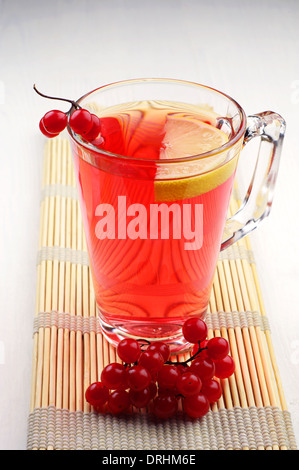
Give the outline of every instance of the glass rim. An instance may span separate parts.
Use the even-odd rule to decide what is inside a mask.
[[[91,143],[80,141],[69,125],[69,118],[72,112],[76,110],[76,106],[72,106],[68,118],[67,129],[70,136],[76,143],[84,148],[88,151],[92,151],[100,155],[124,160],[133,161],[150,164],[152,163],[161,165],[166,164],[188,162],[195,160],[207,158],[217,155],[230,149],[244,136],[246,128],[246,116],[245,112],[238,102],[229,95],[211,87],[191,81],[172,78],[137,78],[135,79],[130,79],[113,82],[108,84],[102,85],[81,96],[76,102],[80,105],[80,103],[91,95],[99,91],[119,86],[130,85],[149,82],[156,83],[160,82],[163,83],[169,83],[188,86],[193,86],[208,90],[225,98],[234,104],[237,108],[241,116],[241,120],[239,129],[234,136],[221,146],[207,152],[179,158],[169,159],[154,159],[138,158],[115,153],[97,147]]]

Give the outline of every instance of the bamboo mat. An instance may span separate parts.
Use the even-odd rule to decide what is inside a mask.
[[[124,416],[115,417],[108,414],[95,414],[84,399],[84,392],[88,385],[100,378],[101,371],[107,363],[117,361],[115,351],[102,336],[96,315],[96,308],[73,170],[69,143],[66,139],[56,138],[48,141],[45,147],[37,270],[36,305],[33,326],[33,352],[31,401],[28,422],[27,449],[79,450],[96,449],[115,450],[247,450],[295,450],[296,444],[290,415],[287,408],[271,339],[270,326],[266,315],[249,236],[220,253],[206,321],[209,329],[209,337],[221,335],[229,340],[231,352],[236,364],[235,375],[221,382],[223,393],[221,398],[202,419],[192,420],[182,414],[165,421],[159,421],[143,411],[132,410]],[[239,205],[237,191],[235,187],[229,211],[234,213]]]

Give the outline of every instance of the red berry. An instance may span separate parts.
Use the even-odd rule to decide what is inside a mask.
[[[200,392],[201,391],[202,383],[200,379],[197,375],[192,372],[186,372],[179,377],[176,383],[176,385],[178,392],[184,396],[188,396],[196,394]]]
[[[198,394],[186,397],[183,401],[183,406],[184,410],[190,417],[195,418],[199,418],[205,415],[209,410],[209,402],[207,398],[204,394],[200,393],[198,393]]]
[[[118,343],[117,349],[117,353],[119,357],[123,362],[128,363],[133,363],[137,361],[141,353],[141,349],[139,343],[134,339],[130,338],[126,338],[122,340]]]
[[[95,382],[90,385],[86,390],[85,395],[86,401],[91,405],[95,407],[100,407],[107,402],[109,396],[109,392],[108,388],[104,386],[101,382]]]
[[[129,408],[130,404],[129,394],[127,391],[121,390],[116,390],[110,394],[108,401],[108,405],[109,409],[113,414],[117,414],[121,413],[125,411]]]
[[[208,330],[207,326],[205,322],[199,318],[195,317],[193,317],[187,320],[186,320],[183,326],[182,330],[184,338],[189,342],[194,344],[204,340],[207,336]]]
[[[178,363],[176,366],[177,368],[180,373],[181,374],[185,374],[183,373],[189,372],[189,368],[188,364]]]
[[[152,398],[152,394],[150,388],[148,387],[144,389],[139,391],[134,390],[130,389],[129,394],[131,404],[135,406],[137,408],[143,408],[147,406],[150,402]]]
[[[158,389],[158,394],[159,396],[168,395],[170,394],[175,396],[179,399],[180,398],[180,394],[177,389],[176,387],[163,387],[159,386]]]
[[[145,368],[139,365],[135,366],[134,366],[127,370],[127,377],[128,383],[130,388],[136,391],[139,391],[149,386],[149,385],[152,380],[152,378],[150,372]]]
[[[229,353],[229,345],[228,341],[224,338],[220,337],[214,337],[209,340],[207,346],[207,356],[213,360],[218,360],[222,359],[228,355]]]
[[[125,367],[121,364],[117,363],[111,363],[104,368],[101,374],[101,380],[102,382],[107,388],[117,390],[115,389],[121,388],[124,384],[126,380],[126,371]]]
[[[93,122],[91,114],[88,110],[80,108],[81,109],[76,109],[71,115],[69,119],[69,124],[71,128],[74,132],[83,136],[89,132],[91,130]]]
[[[222,395],[222,391],[219,382],[213,379],[204,382],[202,386],[201,393],[202,393],[206,396],[210,403],[214,403],[220,399]]]
[[[151,375],[152,379],[153,382],[157,382],[158,370],[157,371],[155,370],[153,371],[149,371]]]
[[[158,395],[161,396],[166,394],[167,395],[171,394],[172,395],[179,396],[179,393],[176,387],[177,386],[168,387],[164,387],[158,386]]]
[[[54,133],[54,134],[47,131],[44,125],[44,121],[43,118],[42,118],[39,123],[39,128],[42,133],[47,137],[49,138],[53,138],[59,135],[59,133]]]
[[[148,387],[151,395],[151,399],[155,398],[155,397],[157,393],[157,389],[158,391],[156,383],[153,381],[151,381]]]
[[[65,128],[67,124],[67,114],[59,110],[52,110],[48,112],[47,112],[43,118],[43,123],[45,128],[49,133],[54,134],[62,132]]]
[[[161,395],[158,395],[153,401],[152,408],[152,412],[159,418],[163,418],[163,419],[172,417],[177,412],[178,406],[177,401],[174,395],[172,394],[165,394]]]
[[[156,351],[152,351],[146,350],[141,353],[138,363],[142,366],[149,370],[152,374],[152,372],[156,372],[162,367],[164,363],[164,359],[160,352]]]
[[[87,132],[84,136],[84,139],[91,142],[97,138],[99,133],[100,133],[101,127],[101,122],[99,117],[94,114],[91,114],[92,120],[92,126],[88,133]]]
[[[148,346],[147,351],[157,351],[161,353],[164,359],[164,362],[168,361],[168,360],[170,356],[170,350],[169,346],[165,343],[158,341],[157,341],[153,343]]]
[[[169,389],[173,389],[176,387],[176,383],[181,374],[175,365],[167,364],[161,368],[158,372],[157,380],[158,380],[159,387]]]
[[[124,375],[122,383],[117,387],[117,390],[126,390],[130,388],[128,383],[128,379],[127,374],[125,371],[125,375]]]
[[[102,404],[104,405],[94,406],[93,405],[93,410],[98,413],[105,413],[107,408],[106,405],[107,404]]]
[[[198,352],[199,348],[203,349],[196,357],[197,358],[199,358],[200,356],[201,359],[206,358],[208,357],[207,353],[207,349],[204,349],[205,348],[207,347],[208,342],[207,338],[206,340],[200,342],[200,344],[195,344],[193,347],[192,351],[192,355],[194,355]]]
[[[221,379],[227,378],[229,377],[234,373],[235,369],[235,363],[233,359],[230,355],[227,355],[226,357],[220,360],[214,361],[215,367],[215,376]]]
[[[200,377],[202,381],[210,380],[215,374],[215,366],[214,361],[210,360],[212,359],[207,359],[195,358],[191,363],[190,370]]]

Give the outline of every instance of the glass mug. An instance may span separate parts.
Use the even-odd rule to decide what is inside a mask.
[[[104,336],[115,346],[124,337],[167,342],[173,351],[181,351],[187,347],[181,329],[183,322],[192,315],[205,318],[219,252],[231,245],[254,229],[270,213],[286,123],[280,115],[269,111],[246,117],[245,112],[235,100],[217,90],[194,83],[169,79],[135,79],[103,86],[83,96],[77,103],[100,117],[102,126],[100,136],[92,143],[85,141],[68,126],[81,209],[99,318]],[[236,214],[226,220],[239,155],[242,147],[254,137],[261,137],[261,143],[257,162],[250,185],[244,200]]]

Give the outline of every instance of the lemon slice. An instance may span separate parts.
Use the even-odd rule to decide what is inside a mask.
[[[189,116],[182,113],[177,113],[172,116],[168,116],[164,128],[165,135],[162,143],[162,147],[160,151],[160,159],[175,159],[199,155],[210,151],[220,147],[227,142],[228,138],[224,132],[216,128],[211,125],[196,119],[194,116]]]
[[[155,197],[155,201],[173,201],[191,198],[210,191],[224,182],[233,174],[236,168],[238,158],[233,158],[227,161],[227,151],[221,151],[221,147],[228,141],[228,137],[223,131],[201,121],[194,119],[195,117],[177,114],[168,118],[165,127],[165,136],[163,140],[163,147],[160,153],[160,160],[173,159],[199,155],[198,159],[183,163],[181,162],[169,164],[169,175],[174,174],[173,179],[163,179],[163,164],[157,170],[156,179],[154,183]],[[200,154],[216,149],[220,151],[211,157],[200,158]],[[196,173],[196,176],[185,177],[187,173],[192,174]]]
[[[231,160],[212,171],[193,177],[168,180],[155,180],[154,185],[155,200],[159,202],[168,202],[181,200],[195,197],[205,193],[219,186],[230,178],[230,177],[235,171],[238,159],[234,156]]]

